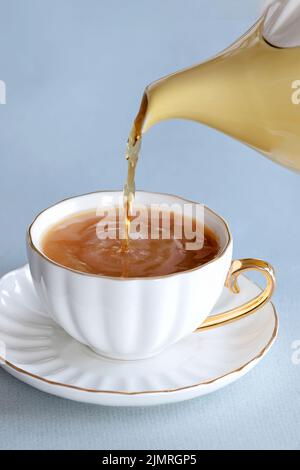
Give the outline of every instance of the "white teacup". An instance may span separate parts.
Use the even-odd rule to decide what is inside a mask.
[[[117,278],[81,273],[59,265],[44,255],[41,248],[41,239],[51,226],[66,217],[79,212],[103,206],[118,205],[122,193],[118,191],[104,191],[75,197],[62,201],[40,213],[28,229],[28,255],[31,273],[36,290],[51,317],[74,338],[88,346],[98,353],[112,358],[128,360],[146,358],[156,354],[197,329],[207,328],[228,322],[252,313],[267,302],[271,297],[275,283],[273,268],[264,261],[253,259],[232,261],[232,238],[226,223],[221,217],[208,208],[204,208],[205,223],[218,237],[221,249],[217,257],[204,265],[182,272],[157,277],[135,278]],[[267,287],[258,297],[235,309],[213,316],[209,316],[225,285],[238,293],[236,279],[239,273],[250,269],[262,270],[267,279]],[[136,203],[145,205],[166,203],[182,206],[190,201],[171,195],[138,191],[136,195]]]

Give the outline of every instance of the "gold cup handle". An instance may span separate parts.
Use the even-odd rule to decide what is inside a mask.
[[[267,286],[257,297],[233,309],[216,315],[210,316],[204,321],[196,331],[200,331],[235,321],[241,318],[252,314],[268,302],[272,295],[275,287],[275,276],[273,267],[265,261],[258,259],[248,258],[250,259],[233,260],[226,279],[225,286],[229,288],[234,293],[239,293],[239,287],[237,281],[238,276],[244,271],[255,270],[262,272],[265,276],[267,281]]]

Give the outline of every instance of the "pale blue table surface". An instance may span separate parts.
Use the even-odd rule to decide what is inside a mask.
[[[25,262],[25,229],[37,211],[65,197],[99,189],[122,188],[126,167],[123,157],[126,138],[144,86],[159,77],[209,57],[230,43],[250,26],[257,16],[259,0],[151,0],[86,0],[0,0],[0,78],[7,84],[7,105],[0,105],[0,158],[1,163],[0,208],[1,220],[0,243],[0,269],[1,275]],[[205,203],[218,211],[229,221],[235,240],[235,257],[259,257],[269,260],[277,269],[278,285],[275,301],[281,322],[279,338],[269,355],[249,374],[235,384],[208,396],[173,405],[136,409],[106,408],[72,402],[42,393],[18,381],[0,369],[0,449],[79,449],[161,449],[300,448],[300,367],[291,363],[292,342],[300,339],[300,219],[300,177],[272,163],[252,150],[215,131],[190,122],[174,121],[158,125],[146,136],[137,177],[138,188],[179,194]]]

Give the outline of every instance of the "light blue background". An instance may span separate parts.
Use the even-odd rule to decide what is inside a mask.
[[[0,206],[1,221],[0,244],[0,269],[1,275],[25,262],[25,229],[37,212],[64,197],[100,189],[122,188],[126,167],[123,157],[126,138],[145,85],[161,76],[205,59],[222,49],[247,29],[256,19],[259,1],[253,0],[97,0],[0,0],[0,79],[7,83],[7,105],[0,105],[0,157],[1,161]],[[291,364],[292,342],[300,338],[300,245],[299,241],[300,177],[268,161],[252,150],[214,131],[194,123],[175,121],[160,124],[145,137],[137,178],[137,188],[174,193],[206,203],[228,219],[235,237],[235,257],[261,257],[273,263],[277,270],[278,286],[275,300],[281,321],[280,335],[274,348],[259,366],[237,383],[211,395],[183,403],[148,409],[113,409],[75,403],[43,394],[0,371],[0,448],[36,448],[161,449],[300,448],[300,366]]]

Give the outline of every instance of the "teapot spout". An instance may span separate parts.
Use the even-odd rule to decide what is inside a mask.
[[[163,120],[174,119],[184,119],[196,121],[218,130],[246,144],[271,159],[291,169],[300,171],[300,61],[300,48],[276,48],[266,41],[263,36],[263,17],[241,38],[219,55],[203,63],[165,77],[151,84],[146,88],[140,110],[135,121],[135,133],[139,138],[155,124]]]
[[[259,20],[248,33],[219,55],[207,61],[165,77],[147,86],[139,113],[136,121],[142,133],[146,132],[155,124],[163,120],[174,119],[184,119],[196,121],[209,126],[255,146],[255,142],[249,142],[244,129],[255,126],[256,117],[251,113],[251,98],[257,105],[257,100],[252,91],[248,89],[249,81],[245,79],[249,74],[249,67],[255,69],[256,55],[260,44],[262,20]],[[262,47],[268,47],[265,42]]]
[[[137,116],[143,116],[141,129],[143,133],[147,132],[153,125],[163,120],[178,119],[193,120],[220,130],[228,131],[224,121],[224,113],[230,102],[232,106],[233,99],[230,95],[233,90],[226,88],[225,77],[224,60],[220,68],[220,61],[214,59],[189,69],[184,70],[163,78],[151,84],[146,88],[144,98],[144,110]],[[236,113],[236,119],[239,119]]]
[[[145,133],[155,124],[163,120],[176,119],[184,119],[196,121],[221,131],[250,145],[257,147],[255,142],[249,136],[249,126],[254,130],[256,126],[255,109],[254,114],[250,111],[253,106],[252,98],[257,105],[257,97],[253,95],[253,89],[248,90],[249,82],[249,67],[255,69],[256,55],[260,46],[262,20],[259,20],[248,33],[219,55],[207,61],[165,77],[147,86],[141,106],[135,122],[137,128],[141,133]],[[261,47],[270,47],[264,43]]]

